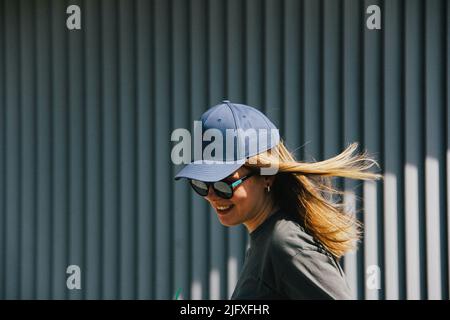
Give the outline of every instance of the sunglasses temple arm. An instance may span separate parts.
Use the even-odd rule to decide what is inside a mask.
[[[240,179],[236,181],[231,184],[232,187],[234,188],[240,184],[242,183],[243,179]]]

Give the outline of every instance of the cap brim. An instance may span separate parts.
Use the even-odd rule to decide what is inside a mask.
[[[214,163],[199,161],[194,162],[187,165],[175,176],[175,181],[181,178],[194,179],[207,182],[212,182],[219,181],[225,178],[230,175],[241,167],[245,164],[245,160],[240,161],[226,162],[214,162]]]

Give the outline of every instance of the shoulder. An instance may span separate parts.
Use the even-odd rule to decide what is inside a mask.
[[[270,243],[270,253],[272,265],[276,273],[280,275],[280,286],[289,298],[346,299],[350,298],[350,292],[344,276],[343,272],[331,254],[312,237],[296,219],[291,219],[288,217],[281,217],[275,222]]]
[[[309,250],[320,251],[320,246],[315,240],[305,229],[299,222],[299,219],[285,213],[279,213],[280,216],[275,223],[273,229],[270,241],[270,249],[272,253],[280,257],[287,256],[293,257],[301,251]]]

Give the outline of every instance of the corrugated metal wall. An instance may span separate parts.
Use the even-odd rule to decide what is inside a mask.
[[[365,222],[365,239],[358,252],[345,257],[343,263],[356,298],[365,299],[449,299],[450,211],[449,50],[450,6],[448,1],[352,0],[257,0],[19,1],[0,0],[0,298],[78,299],[111,298],[172,298],[178,290],[185,299],[229,298],[244,258],[247,236],[244,227],[224,229],[203,200],[193,195],[186,183],[177,183],[171,178],[179,170],[170,163],[170,133],[176,128],[188,128],[206,108],[225,98],[261,107],[279,127],[284,138],[301,160],[324,159],[341,151],[350,142],[357,141],[379,160],[385,176],[384,183],[345,182],[343,186],[353,194],[345,200],[357,209],[359,217]],[[70,31],[66,28],[66,8],[70,3],[81,6],[82,29]],[[374,4],[381,6],[382,30],[369,30],[365,27],[367,6]],[[66,289],[67,265],[79,265],[82,273],[82,290]],[[380,290],[365,287],[366,271],[372,264],[380,267]]]

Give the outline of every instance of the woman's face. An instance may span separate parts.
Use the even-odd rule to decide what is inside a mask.
[[[247,179],[234,189],[234,193],[232,199],[223,199],[216,195],[212,187],[209,188],[209,193],[205,198],[215,210],[219,220],[224,226],[235,226],[243,223],[246,224],[257,218],[258,215],[266,211],[271,203],[269,195],[266,190],[266,186],[272,184],[273,177],[255,175]],[[245,176],[251,172],[248,168],[242,167],[223,181],[229,182],[233,182]]]

